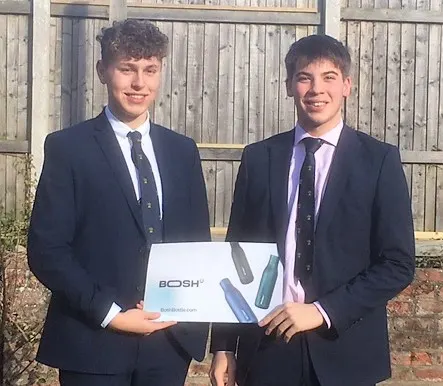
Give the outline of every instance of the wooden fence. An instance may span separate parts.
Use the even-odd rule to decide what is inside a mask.
[[[349,124],[378,138],[399,145],[411,192],[417,231],[443,230],[443,124],[443,81],[441,73],[443,9],[443,0],[344,0],[340,1],[252,0],[216,0],[181,2],[140,2],[121,0],[78,2],[62,0],[0,1],[0,153],[0,199],[5,211],[13,210],[22,198],[23,177],[14,170],[16,161],[31,151],[38,170],[42,158],[41,145],[47,133],[91,117],[100,112],[106,100],[106,93],[95,73],[94,66],[99,56],[99,48],[94,36],[113,19],[125,16],[152,19],[170,37],[170,54],[165,61],[162,91],[151,112],[155,121],[194,138],[199,144],[208,191],[212,227],[225,227],[228,220],[233,188],[243,145],[292,128],[296,119],[294,105],[285,95],[283,58],[293,40],[312,33],[323,32],[339,37],[350,47],[353,60],[353,93],[345,107],[346,120]]]

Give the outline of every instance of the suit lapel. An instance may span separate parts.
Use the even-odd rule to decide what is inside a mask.
[[[327,183],[323,198],[320,206],[316,231],[316,236],[318,237],[327,230],[329,224],[334,215],[334,211],[337,207],[339,200],[344,192],[351,167],[359,158],[359,150],[360,144],[357,138],[356,132],[352,129],[345,125],[343,128],[331,166]]]
[[[269,149],[270,175],[270,185],[271,205],[277,239],[277,244],[279,251],[279,255],[283,265],[285,261],[284,254],[284,246],[288,221],[289,217],[288,210],[288,177],[290,166],[290,161],[292,156],[294,136],[294,129],[278,137],[278,142],[272,144]]]
[[[145,235],[140,207],[139,207],[131,178],[122,152],[111,126],[103,111],[96,119],[94,135],[106,158],[119,184],[126,199],[128,205],[136,222],[139,227],[141,232]]]

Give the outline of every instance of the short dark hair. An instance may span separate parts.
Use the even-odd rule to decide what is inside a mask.
[[[111,27],[106,27],[102,29],[101,34],[96,37],[101,46],[101,56],[106,65],[118,58],[132,58],[137,59],[155,57],[161,60],[167,55],[168,45],[168,37],[159,30],[159,28],[150,22],[133,19],[129,19],[122,21],[115,21]]]
[[[326,35],[310,35],[299,40],[292,44],[285,58],[285,63],[287,74],[287,79],[291,81],[297,68],[302,68],[317,60],[328,60],[335,64],[341,71],[343,76],[346,77],[350,75],[351,61],[351,57],[346,47],[340,42],[334,38]]]

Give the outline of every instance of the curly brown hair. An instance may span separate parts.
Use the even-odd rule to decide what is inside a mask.
[[[343,44],[334,38],[326,35],[310,35],[299,40],[292,44],[285,58],[285,64],[287,72],[287,80],[291,81],[297,68],[302,68],[317,60],[330,60],[337,68],[341,70],[343,76],[347,77],[350,75],[351,59],[349,52]]]
[[[122,21],[115,21],[112,26],[103,28],[100,34],[96,38],[101,46],[101,56],[104,63],[107,64],[118,58],[132,58],[138,60],[144,58],[156,57],[160,60],[167,55],[168,45],[168,37],[160,31],[158,27],[148,21],[144,21],[133,19],[129,19]]]

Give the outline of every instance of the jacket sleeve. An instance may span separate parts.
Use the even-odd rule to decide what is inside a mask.
[[[331,320],[333,326],[339,335],[354,324],[359,322],[364,315],[377,307],[383,306],[412,282],[415,268],[415,254],[414,235],[410,199],[398,149],[390,146],[384,157],[379,174],[372,211],[371,250],[373,263],[349,282],[320,298],[319,302]]]
[[[42,172],[36,192],[28,236],[28,262],[31,270],[40,281],[56,296],[66,303],[68,307],[80,313],[98,326],[102,323],[115,299],[109,288],[104,289],[86,272],[75,258],[73,250],[77,229],[76,212],[75,181],[74,172],[69,157],[69,149],[58,132],[48,136],[45,142],[45,158]]]

